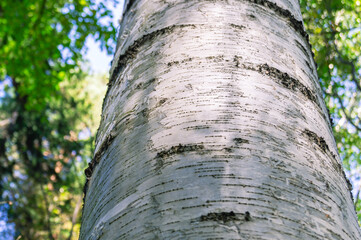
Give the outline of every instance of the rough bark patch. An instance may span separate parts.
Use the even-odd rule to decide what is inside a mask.
[[[330,151],[329,147],[323,137],[318,136],[317,134],[307,129],[306,128],[303,132],[303,134],[307,136],[309,140],[315,143],[325,154],[329,154],[331,155],[333,159],[332,160],[336,163],[334,166],[336,171],[340,173],[343,177],[345,180],[352,199],[353,199],[352,193],[351,192],[353,187],[350,181],[346,176],[340,163],[337,161],[336,156],[335,154]]]
[[[315,103],[320,108],[320,104],[318,100],[312,90],[311,90],[304,85],[298,80],[292,77],[287,73],[283,72],[276,68],[272,67],[267,64],[262,64],[257,66],[253,66],[248,64],[242,64],[242,67],[249,70],[257,71],[261,73],[271,77],[272,78],[278,83],[282,85],[282,86],[286,88],[294,91],[299,92],[303,95],[308,99]],[[240,67],[240,61],[241,57],[237,56],[234,56],[234,59],[236,67]],[[332,127],[334,125],[333,120],[328,109],[329,108],[326,108],[328,112],[328,117],[331,124]]]
[[[278,79],[280,84],[284,87],[292,90],[301,92],[305,97],[319,105],[313,92],[305,86],[298,80],[288,75],[290,74],[281,71],[273,67],[271,67],[266,64],[263,64],[258,66],[258,71],[271,77],[274,78]]]
[[[191,144],[184,145],[180,144],[176,146],[172,146],[170,149],[162,151],[158,153],[157,152],[156,158],[166,158],[172,155],[179,154],[186,152],[196,152],[201,150],[205,150],[203,145]]]
[[[159,36],[166,34],[170,34],[172,32],[176,29],[179,29],[187,27],[195,27],[195,25],[193,24],[184,24],[182,25],[174,25],[163,28],[144,35],[138,39],[134,41],[134,43],[130,46],[128,48],[122,56],[121,54],[117,60],[117,61],[113,71],[110,76],[108,84],[107,92],[106,92],[102,107],[102,109],[104,109],[105,99],[107,99],[107,97],[111,88],[120,72],[124,69],[126,65],[130,60],[134,59],[139,51],[139,48],[147,42],[151,42],[152,41]],[[128,6],[129,4],[134,1],[129,1]]]
[[[138,39],[134,41],[134,43],[127,49],[123,55],[119,56],[116,66],[114,69],[113,73],[112,73],[109,81],[109,85],[112,85],[118,75],[122,70],[125,66],[128,61],[135,58],[138,52],[139,52],[139,48],[147,42],[150,42],[160,35],[168,34],[172,32],[176,29],[188,27],[195,27],[195,25],[193,24],[184,24],[182,25],[174,25],[163,28],[144,35]]]
[[[137,90],[142,89],[146,89],[157,80],[154,78],[151,79],[145,82],[142,82],[136,85],[135,89]]]
[[[323,137],[318,136],[317,134],[307,129],[306,128],[303,132],[303,134],[305,134],[311,142],[314,142],[317,146],[321,148],[324,153],[329,153],[330,151],[328,146],[326,142]],[[333,156],[334,157],[335,157],[334,153]]]
[[[158,171],[163,168],[164,164],[164,159],[169,157],[173,155],[180,154],[187,152],[196,152],[204,150],[204,146],[202,145],[191,144],[185,145],[180,144],[176,146],[172,146],[170,149],[162,151],[157,153],[156,158],[156,171]]]
[[[264,74],[270,77],[276,81],[279,84],[286,88],[296,92],[299,92],[318,106],[320,106],[315,95],[310,89],[305,86],[298,80],[290,76],[288,73],[280,71],[279,69],[272,67],[267,64],[263,64],[255,66],[254,66],[247,64],[242,64],[242,67],[246,69],[256,71],[262,74]],[[239,66],[239,62],[237,61],[235,66]],[[235,59],[237,58],[236,56]]]
[[[292,14],[289,10],[281,8],[275,3],[265,0],[246,0],[252,3],[260,5],[272,10],[277,14],[285,18],[289,21],[291,26],[303,37],[307,39],[307,41],[309,40],[309,36],[305,30],[303,25],[302,21],[297,20]]]
[[[280,7],[275,3],[265,0],[246,0],[252,3],[257,4],[263,6],[272,10],[280,16],[281,16],[287,19],[291,26],[297,32],[305,39],[307,44],[308,44],[312,57],[313,58],[314,58],[314,54],[312,50],[312,46],[309,41],[309,36],[307,32],[306,32],[302,21],[297,20],[293,14],[288,10]]]
[[[102,155],[113,141],[116,136],[115,134],[110,133],[109,136],[108,135],[105,141],[104,141],[92,160],[88,164],[88,168],[85,169],[84,172],[86,176],[86,181],[83,190],[84,195],[83,200],[83,204],[85,201],[85,199],[89,183],[89,179],[90,180],[95,168],[98,164]]]

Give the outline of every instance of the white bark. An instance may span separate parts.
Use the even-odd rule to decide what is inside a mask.
[[[138,0],[126,3],[117,50],[113,63],[108,91],[104,102],[102,120],[98,133],[94,160],[86,172],[88,179],[80,239],[343,239],[361,239],[348,184],[343,172],[316,74],[316,69],[306,34],[303,29],[298,0],[207,0]]]

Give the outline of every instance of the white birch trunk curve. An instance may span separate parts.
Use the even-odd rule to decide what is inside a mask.
[[[323,100],[307,35],[303,28],[298,0],[131,0],[126,2],[117,48],[110,74],[109,88],[104,100],[102,118],[97,137],[94,158],[86,171],[87,179],[80,239],[361,239],[361,234],[350,194],[349,183],[343,172],[330,125],[330,120]]]

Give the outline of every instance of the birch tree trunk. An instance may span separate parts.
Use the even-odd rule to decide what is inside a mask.
[[[86,172],[88,179],[85,189],[86,193],[80,239],[300,239],[361,239],[348,181],[345,177],[332,133],[329,117],[323,100],[307,35],[304,30],[298,0],[130,0],[126,2],[117,49],[111,70],[109,86],[103,107],[102,120],[97,137],[95,155]]]

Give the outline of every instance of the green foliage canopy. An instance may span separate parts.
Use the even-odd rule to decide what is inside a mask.
[[[0,5],[0,77],[10,76],[18,94],[22,97],[26,97],[25,107],[29,110],[40,110],[45,107],[47,102],[59,98],[60,83],[65,79],[69,79],[81,71],[79,67],[85,50],[85,40],[90,35],[94,35],[101,44],[102,48],[106,48],[110,54],[115,38],[115,28],[111,22],[102,23],[101,19],[112,17],[112,12],[101,2],[97,5],[94,0],[62,0],[58,1],[48,0],[37,1],[33,0],[3,0]]]

